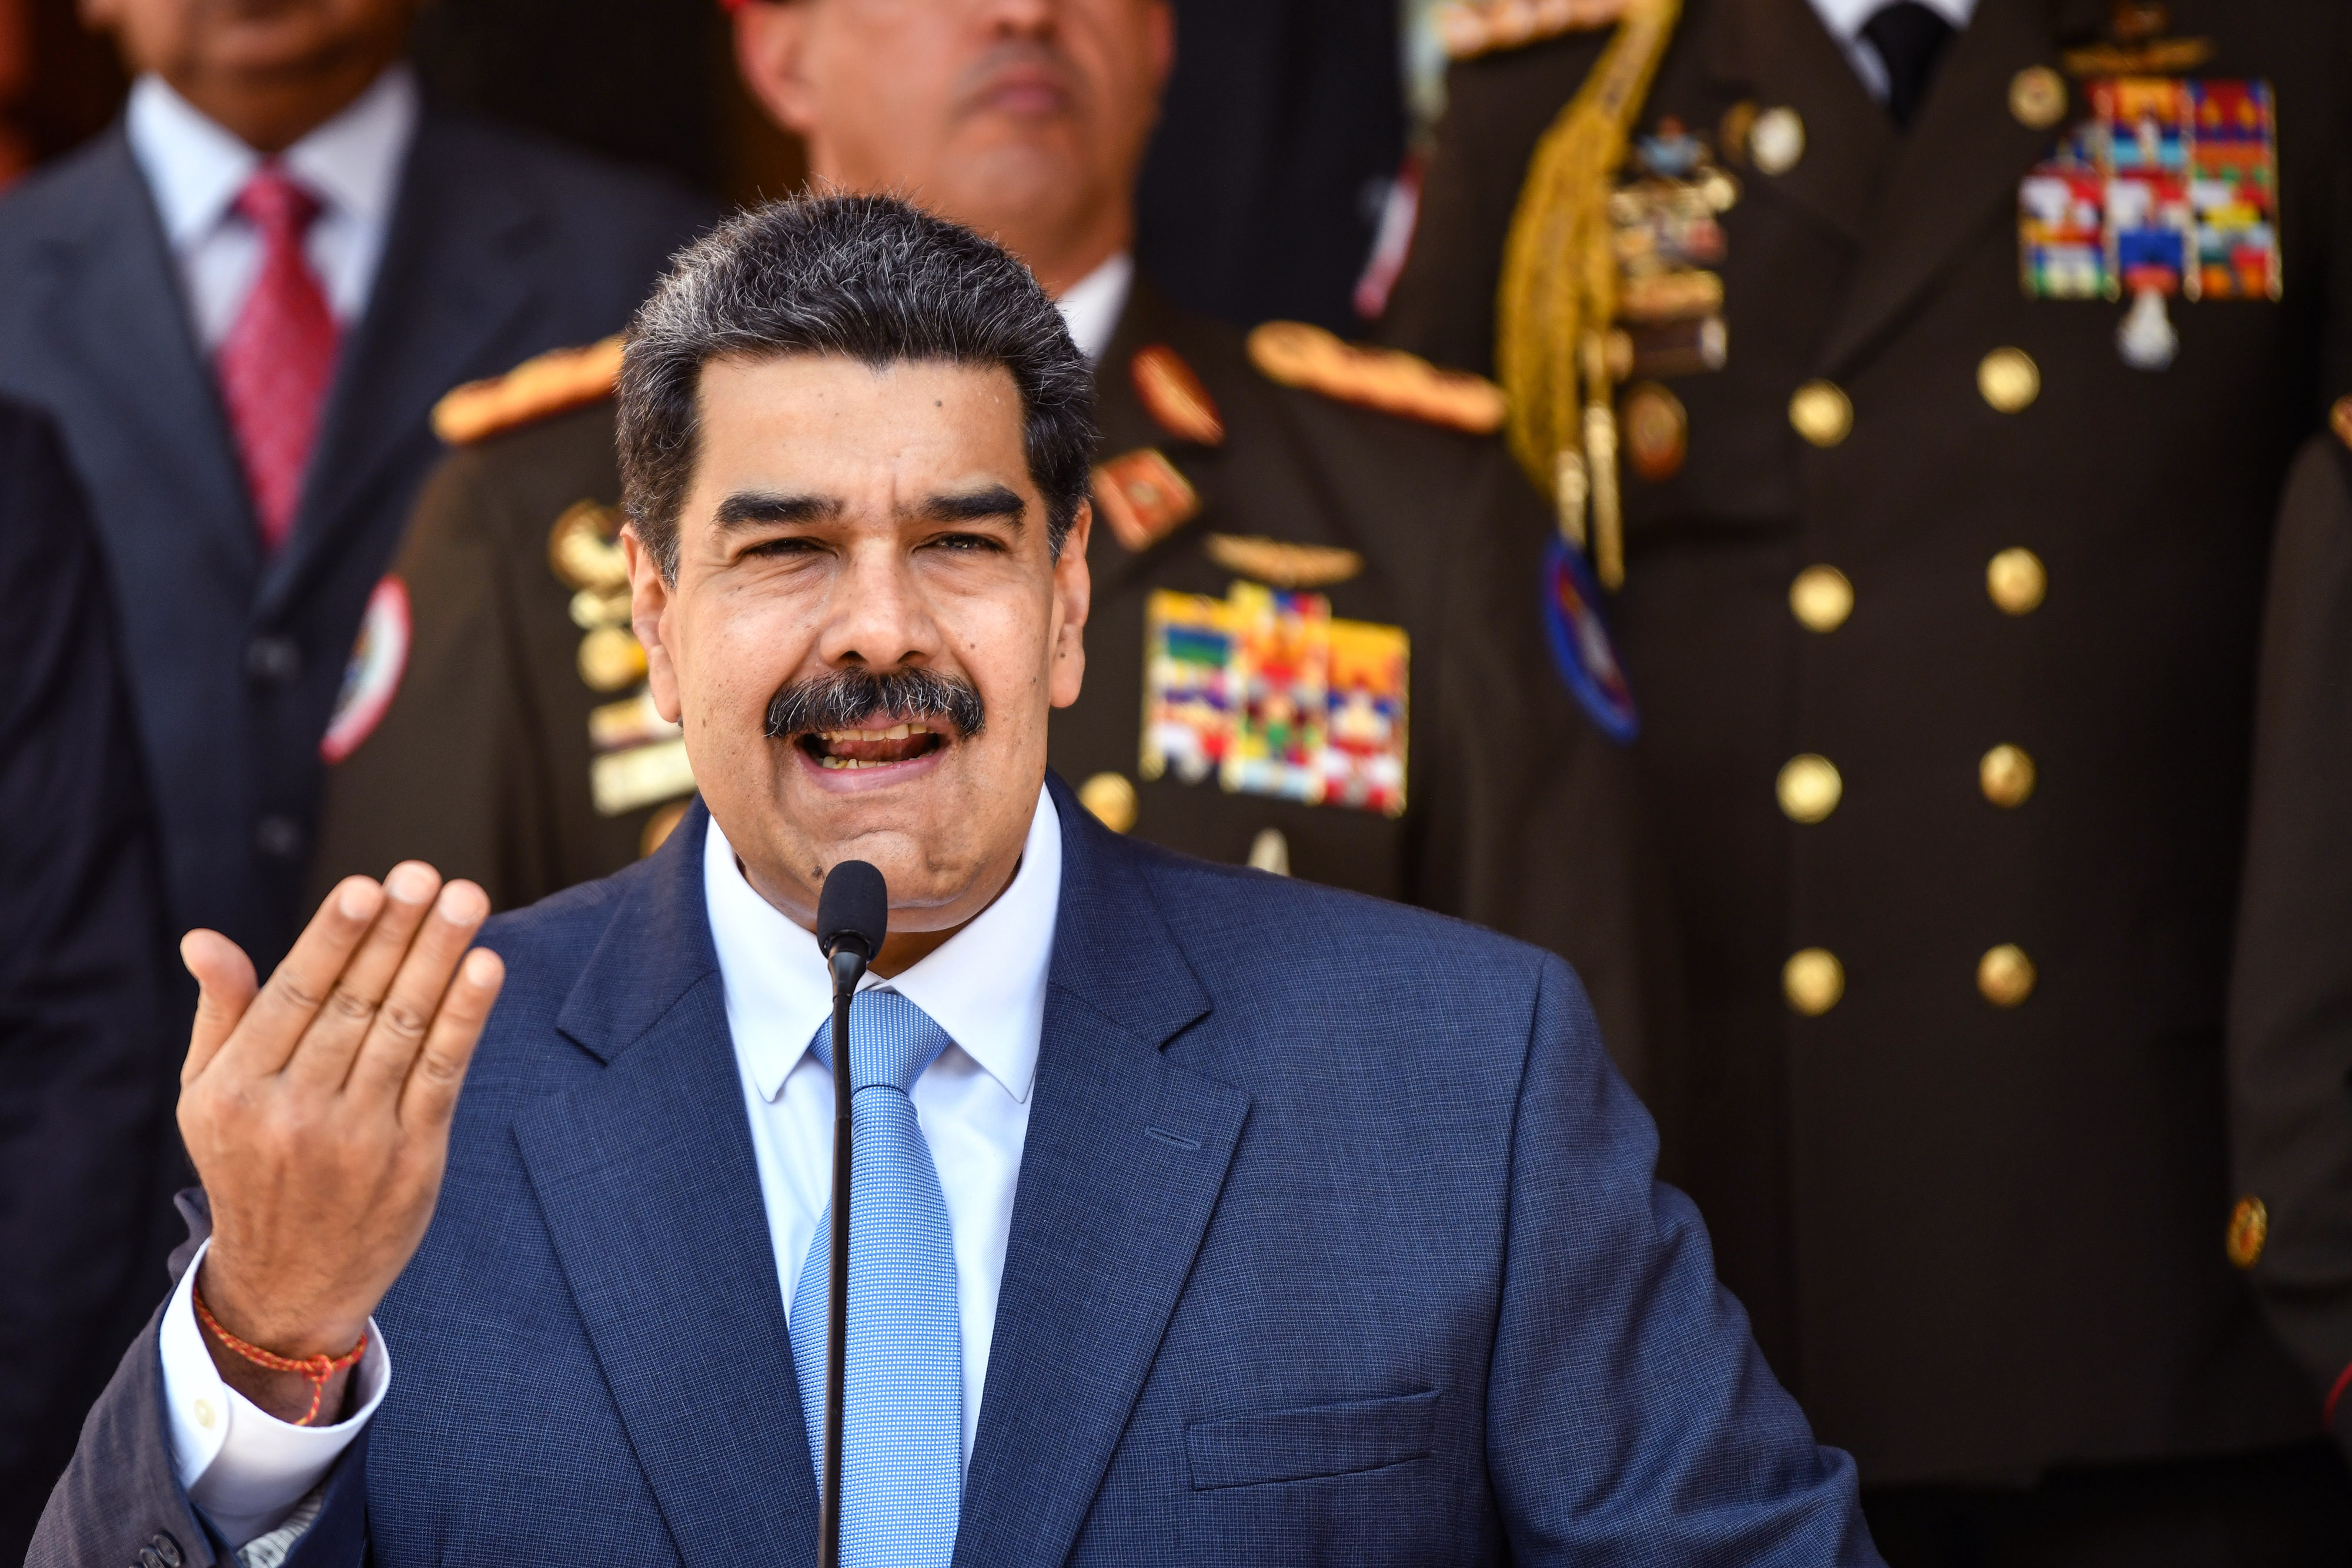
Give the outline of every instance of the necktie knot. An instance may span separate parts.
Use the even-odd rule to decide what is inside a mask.
[[[1942,52],[1956,29],[1943,16],[1917,0],[1895,0],[1874,12],[1860,30],[1886,69],[1888,89],[1887,110],[1899,128],[1907,128],[1927,94]]]
[[[879,1085],[908,1094],[915,1082],[950,1042],[949,1035],[916,1004],[895,992],[866,988],[853,998],[850,1028],[850,1076],[852,1093]],[[832,1056],[832,1026],[829,1019],[819,1028],[810,1048],[829,1071],[835,1071]]]
[[[260,231],[266,243],[275,245],[299,241],[323,208],[320,199],[289,175],[282,165],[273,161],[260,165],[236,196],[234,209]]]

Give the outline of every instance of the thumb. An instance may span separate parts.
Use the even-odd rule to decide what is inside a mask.
[[[184,1086],[200,1075],[235,1030],[258,989],[253,962],[236,943],[217,932],[200,928],[186,933],[179,946],[184,964],[201,987],[187,1057],[181,1076]]]

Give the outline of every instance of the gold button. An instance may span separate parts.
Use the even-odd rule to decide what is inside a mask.
[[[2032,66],[2018,71],[2011,82],[2008,97],[2009,109],[2016,120],[2029,129],[2046,130],[2055,125],[2065,112],[2069,97],[2063,81],[2057,72],[2047,66]]]
[[[2021,350],[2004,346],[1985,355],[1978,369],[1978,387],[1986,402],[2000,413],[2015,413],[2034,402],[2042,387],[2037,363]]]
[[[193,1402],[192,1412],[196,1422],[200,1427],[208,1429],[215,1425],[217,1418],[215,1408],[208,1399],[199,1398]]]
[[[1990,749],[1979,761],[1979,785],[1986,799],[1997,806],[2012,809],[2022,805],[2031,797],[2036,783],[2036,768],[2030,755],[2019,747],[2003,743]]]
[[[645,652],[632,632],[625,628],[608,626],[591,631],[581,642],[577,658],[578,673],[584,683],[593,689],[603,693],[622,690],[645,678],[647,667]]]
[[[1766,110],[1756,118],[1748,133],[1748,153],[1756,167],[1767,174],[1780,175],[1793,168],[1802,157],[1806,144],[1806,131],[1801,116],[1791,108],[1781,106]]]
[[[1789,594],[1791,612],[1804,626],[1817,632],[1828,632],[1842,625],[1851,613],[1854,599],[1853,587],[1843,572],[1829,565],[1814,565],[1804,570],[1794,579]]]
[[[1267,827],[1255,835],[1246,862],[1254,869],[1281,876],[1290,876],[1290,857],[1286,838],[1278,829]]]
[[[1790,400],[1789,413],[1791,424],[1803,438],[1818,447],[1828,448],[1841,444],[1852,430],[1853,410],[1848,395],[1833,382],[1817,379],[1801,385]]]
[[[1814,754],[1802,754],[1789,760],[1780,771],[1777,781],[1777,796],[1781,810],[1790,820],[1802,823],[1819,822],[1833,812],[1842,799],[1843,784],[1839,771],[1826,758]]]
[[[2044,601],[2047,585],[2046,570],[2041,559],[2028,549],[2015,548],[2003,550],[1991,559],[1987,570],[1987,590],[1995,605],[2012,616],[2022,616],[2037,609]]]
[[[2267,1239],[2268,1218],[2266,1207],[2261,1199],[2251,1195],[2241,1197],[2232,1209],[2225,1238],[2225,1249],[2230,1261],[2241,1270],[2251,1270],[2258,1261]]]
[[[1094,775],[1086,780],[1077,792],[1080,803],[1102,823],[1115,832],[1125,833],[1134,826],[1139,809],[1139,798],[1133,784],[1119,773],[1107,771]]]
[[[2030,998],[2037,980],[2036,967],[2019,946],[2006,944],[1989,949],[1980,959],[1977,977],[1979,988],[1985,998],[1999,1008],[2015,1008]]]
[[[1785,963],[1781,980],[1787,1002],[1796,1011],[1807,1017],[1819,1017],[1836,1006],[1843,993],[1845,979],[1841,961],[1826,948],[1811,947],[1796,952]]]

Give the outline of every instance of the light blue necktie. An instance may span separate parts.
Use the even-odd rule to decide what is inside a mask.
[[[840,1551],[843,1568],[944,1568],[951,1556],[961,1511],[962,1372],[955,1261],[941,1184],[908,1091],[950,1039],[918,1005],[893,992],[867,988],[853,999],[850,1035],[853,1137],[849,1306]],[[831,1238],[831,1207],[821,1218],[795,1292],[788,1327],[812,1457],[822,1485]],[[810,1050],[832,1071],[830,1019],[819,1029]]]

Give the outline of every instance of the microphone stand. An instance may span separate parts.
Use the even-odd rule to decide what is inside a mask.
[[[835,1125],[827,1348],[828,1358],[818,1555],[819,1568],[838,1568],[845,1396],[845,1370],[853,1155],[853,1085],[850,1069],[850,1018],[852,1000],[868,959],[854,941],[843,940],[828,957],[834,982],[832,1043],[836,1108]]]

